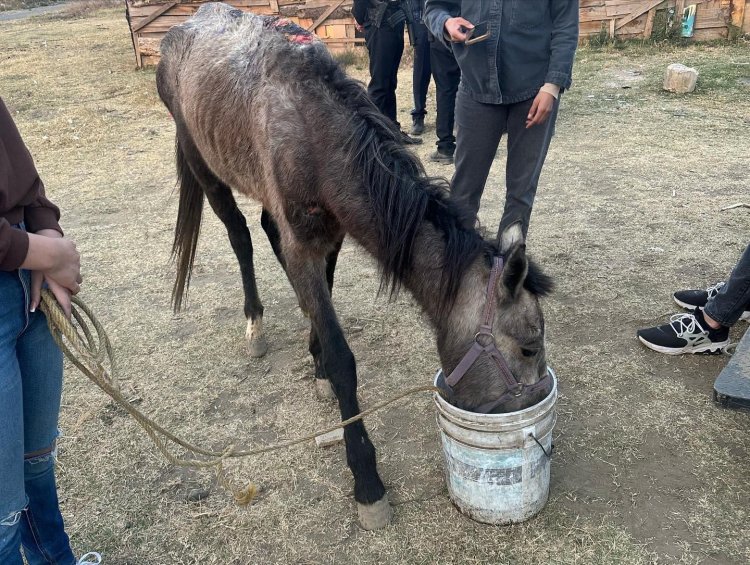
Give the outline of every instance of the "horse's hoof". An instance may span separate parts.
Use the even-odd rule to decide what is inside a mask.
[[[268,344],[265,338],[263,336],[247,341],[247,346],[250,356],[256,358],[264,356],[268,349]]]
[[[327,400],[336,399],[336,396],[331,385],[330,381],[327,379],[314,378],[315,382],[316,393],[317,397],[321,400]]]
[[[389,502],[387,493],[380,500],[372,504],[365,504],[357,503],[358,516],[361,527],[367,530],[371,530],[380,529],[386,526],[391,522],[392,516],[392,509]]]

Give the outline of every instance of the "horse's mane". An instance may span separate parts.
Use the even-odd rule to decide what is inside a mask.
[[[448,182],[444,179],[428,177],[420,161],[402,145],[397,127],[377,109],[361,83],[347,76],[338,63],[323,49],[311,50],[309,65],[315,65],[317,72],[342,104],[353,112],[346,143],[352,165],[371,205],[377,227],[378,247],[377,255],[381,268],[381,291],[388,289],[392,297],[398,293],[403,279],[411,274],[415,241],[420,227],[425,220],[431,223],[444,240],[445,246],[441,264],[437,265],[441,273],[441,295],[437,297],[439,313],[446,314],[454,302],[463,275],[481,252],[491,255],[495,248],[473,229],[466,229],[461,222],[461,212],[456,205],[448,200]]]

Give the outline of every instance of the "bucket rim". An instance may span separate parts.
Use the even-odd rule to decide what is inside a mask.
[[[523,416],[532,412],[544,409],[544,405],[551,402],[554,405],[557,395],[558,380],[555,372],[548,364],[547,368],[552,377],[553,385],[549,394],[539,402],[524,409],[516,411],[496,414],[484,414],[459,408],[446,401],[439,393],[433,391],[433,398],[439,410],[445,413],[453,413],[454,416],[483,421],[489,423],[501,423],[505,418]],[[433,378],[433,385],[437,387],[439,378],[443,371],[440,367]]]

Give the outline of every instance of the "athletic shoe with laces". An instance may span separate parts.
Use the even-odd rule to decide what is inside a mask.
[[[673,315],[669,324],[638,330],[637,335],[640,341],[647,347],[658,352],[673,355],[688,353],[719,353],[729,345],[729,329],[723,326],[718,329],[711,328],[706,322],[700,309],[693,312]]]
[[[692,289],[678,291],[673,294],[674,301],[680,306],[688,310],[704,309],[708,301],[714,298],[726,283],[721,281],[704,290]],[[750,320],[750,311],[745,310],[740,317],[740,320]]]
[[[96,552],[89,552],[82,556],[77,563],[77,565],[101,565],[102,561],[102,558],[100,554]]]

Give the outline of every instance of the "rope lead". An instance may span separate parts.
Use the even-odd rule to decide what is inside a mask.
[[[48,289],[42,289],[40,307],[47,319],[52,336],[69,361],[134,418],[166,459],[174,465],[200,469],[213,468],[219,483],[232,494],[239,505],[248,505],[259,491],[253,482],[242,488],[234,487],[226,476],[224,463],[227,459],[249,457],[294,446],[358,421],[401,399],[419,392],[428,391],[442,393],[440,389],[431,385],[426,385],[410,388],[379,403],[355,416],[330,427],[296,439],[250,450],[239,451],[231,444],[221,451],[213,451],[196,446],[170,432],[133,406],[122,393],[117,378],[117,369],[111,343],[102,325],[84,302],[76,297],[72,296],[72,320],[67,319],[53,294]],[[169,451],[170,444],[175,444],[188,451],[188,458],[177,457]],[[209,458],[205,460],[197,459],[199,455]]]

